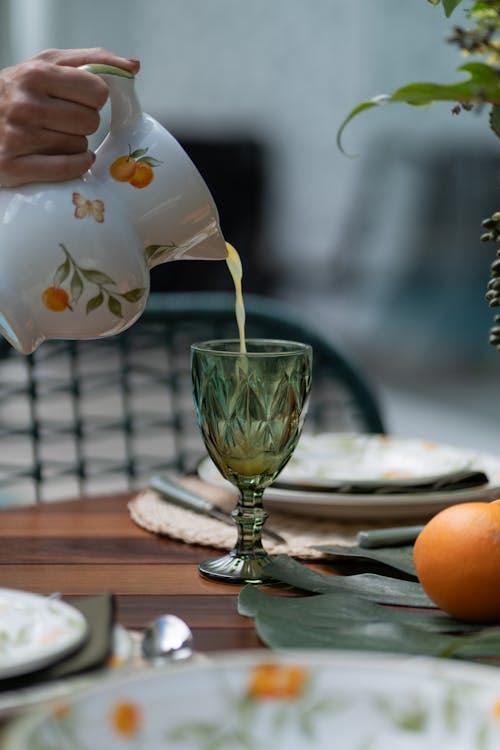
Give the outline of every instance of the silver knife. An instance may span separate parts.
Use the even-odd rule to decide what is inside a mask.
[[[179,506],[221,521],[234,527],[235,522],[231,514],[213,503],[181,485],[169,476],[162,476],[156,475],[150,478],[149,483],[150,488],[154,490],[171,502]],[[262,531],[263,535],[279,543],[286,543],[283,537],[273,530],[264,527]]]

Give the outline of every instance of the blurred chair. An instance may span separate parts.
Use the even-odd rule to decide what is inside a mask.
[[[191,471],[205,452],[196,423],[190,380],[190,345],[195,341],[217,337],[237,337],[233,293],[152,293],[142,318],[126,332],[110,338],[88,341],[48,341],[29,357],[17,354],[5,341],[0,348],[0,502],[21,504],[86,494],[104,493],[145,486],[151,473],[164,470]],[[313,347],[313,389],[306,427],[308,431],[352,431],[379,432],[385,431],[377,401],[364,378],[323,335],[302,324],[284,304],[264,297],[246,295],[247,336],[284,338],[309,342]]]

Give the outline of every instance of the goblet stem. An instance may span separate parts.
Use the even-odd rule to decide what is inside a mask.
[[[236,507],[231,513],[237,526],[238,532],[238,539],[234,550],[237,555],[248,555],[254,553],[265,553],[262,543],[262,529],[269,514],[264,510],[262,500],[263,490],[256,490],[240,489],[240,497]]]
[[[267,579],[262,570],[271,558],[264,548],[262,542],[262,529],[269,514],[264,510],[262,499],[264,489],[240,489],[240,496],[236,507],[231,513],[237,526],[238,536],[235,547],[225,556],[216,560],[203,561],[199,566],[200,573],[208,578],[236,583],[260,583]]]

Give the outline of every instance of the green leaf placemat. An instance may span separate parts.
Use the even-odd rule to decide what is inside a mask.
[[[238,610],[242,615],[254,618],[257,633],[264,644],[275,649],[307,649],[311,648],[368,650],[481,660],[500,657],[500,627],[464,623],[443,613],[432,604],[417,582],[373,574],[342,576],[327,575],[313,570],[283,555],[275,558],[267,565],[265,571],[281,588],[272,583],[261,588],[249,584],[241,590],[238,601]],[[283,585],[305,592],[302,596],[283,591]]]
[[[255,617],[256,628],[260,638],[269,647],[277,650],[284,649],[311,649],[316,648],[377,651],[469,659],[478,659],[485,660],[490,657],[500,658],[500,629],[491,628],[468,635],[454,635],[424,630],[419,627],[395,622],[365,621],[358,621],[339,627],[317,627],[309,621],[302,619],[293,620],[281,613],[259,610]]]
[[[450,650],[452,636],[432,633],[390,622],[359,622],[340,628],[323,628],[311,627],[310,622],[303,620],[292,620],[268,611],[263,612],[259,611],[256,616],[255,621],[259,636],[266,645],[277,650],[284,649],[312,649],[316,648],[377,651],[437,656],[446,654]]]
[[[280,555],[273,558],[271,562],[266,566],[265,571],[272,579],[305,591],[316,593],[349,592],[360,596],[364,596],[379,603],[420,607],[435,607],[418,582],[414,581],[409,581],[373,573],[364,573],[348,576],[339,576],[327,575],[314,571],[295,560],[285,555]]]
[[[331,556],[337,561],[351,561],[356,560],[365,561],[369,560],[389,567],[406,574],[417,580],[417,575],[413,561],[413,545],[408,545],[396,547],[373,548],[375,549],[365,548],[355,545],[351,546],[331,545],[322,545],[315,548]]]
[[[253,617],[261,613],[289,618],[295,621],[303,621],[315,629],[332,628],[336,629],[347,628],[356,623],[375,622],[390,622],[419,627],[426,631],[448,633],[455,632],[462,633],[466,630],[477,631],[479,627],[466,625],[436,610],[422,613],[400,608],[388,607],[348,592],[341,592],[301,597],[270,596],[252,585],[247,585],[239,595],[238,610],[240,614]]]

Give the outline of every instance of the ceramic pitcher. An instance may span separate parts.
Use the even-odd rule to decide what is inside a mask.
[[[149,294],[149,270],[158,264],[179,259],[224,259],[227,253],[215,205],[208,189],[193,163],[172,135],[150,115],[143,113],[135,92],[133,74],[111,66],[94,64],[83,67],[104,77],[110,89],[111,117],[109,132],[96,152],[96,159],[91,170],[80,178],[62,183],[47,183],[0,189],[0,333],[21,353],[31,353],[46,339],[88,339],[116,334],[134,323],[143,311]]]

